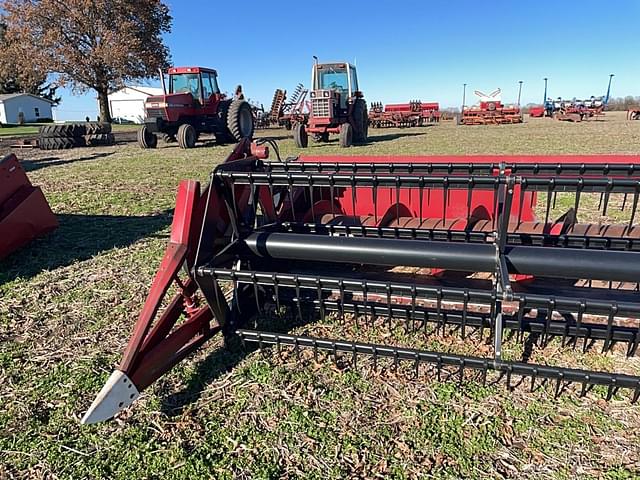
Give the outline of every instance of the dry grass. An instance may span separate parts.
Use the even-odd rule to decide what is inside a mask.
[[[230,148],[213,146],[184,152],[172,146],[148,153],[128,144],[97,149],[80,149],[62,153],[24,151],[25,164],[33,181],[42,186],[62,226],[0,264],[0,478],[609,478],[635,478],[640,470],[640,408],[618,398],[606,403],[598,392],[583,400],[567,395],[557,400],[543,389],[530,395],[524,387],[508,392],[503,386],[431,381],[425,374],[416,382],[405,372],[385,368],[375,371],[364,361],[355,370],[328,360],[316,363],[310,355],[299,365],[293,357],[222,349],[215,340],[151,387],[136,405],[113,422],[81,428],[77,421],[118,360],[166,243],[175,191],[180,178],[206,179],[213,166],[224,158]],[[537,119],[523,125],[492,127],[458,127],[448,124],[422,129],[373,131],[371,144],[341,152],[335,143],[310,147],[309,154],[577,153],[640,153],[640,122],[627,122],[617,115],[608,115],[605,122],[573,124]],[[560,358],[605,369],[622,366],[640,374],[639,362],[625,360],[621,353],[574,355],[553,343],[547,351],[533,351],[533,359]],[[379,326],[361,326],[359,331],[328,318],[298,330],[317,334],[379,339],[386,334]],[[396,333],[397,342],[470,351],[487,348],[452,336],[428,337]],[[291,139],[280,140],[283,155],[295,154]],[[283,137],[287,131],[261,132]]]

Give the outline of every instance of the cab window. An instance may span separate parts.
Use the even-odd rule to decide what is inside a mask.
[[[205,100],[209,99],[213,95],[220,92],[219,91],[215,75],[208,72],[202,73],[202,77],[203,91]]]
[[[355,68],[350,68],[350,74],[351,80],[352,92],[358,91],[359,90],[357,82],[357,77]]]
[[[348,91],[348,82],[347,75],[346,71],[336,71],[332,69],[327,69],[319,72],[320,79],[319,83],[320,89],[325,89],[336,90],[341,92],[344,91],[344,92]]]
[[[171,75],[170,92],[175,93],[191,93],[194,99],[198,100],[201,98],[200,81],[199,74],[195,73],[185,73],[181,74],[177,74]]]
[[[202,73],[202,79],[203,95],[205,100],[209,99],[213,92],[212,91],[211,83],[209,73]]]

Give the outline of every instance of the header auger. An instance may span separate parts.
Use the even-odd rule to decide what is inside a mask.
[[[640,156],[554,156],[304,157],[268,162],[266,149],[243,140],[212,173],[210,184],[202,190],[198,182],[184,180],[179,187],[170,242],[121,362],[85,416],[84,424],[105,420],[131,404],[145,388],[217,333],[275,351],[291,349],[298,354],[304,349],[358,365],[367,356],[374,366],[407,367],[419,378],[487,382],[502,380],[511,388],[548,389],[555,396],[567,391],[586,396],[597,385],[608,399],[625,391],[634,403],[640,395],[640,378],[626,368],[625,356],[636,356],[640,339],[640,232],[638,206],[640,195]],[[270,304],[291,312],[299,327],[329,316],[340,322],[395,332],[402,326],[403,335],[384,344],[366,341],[357,333],[343,339],[291,334],[288,325],[261,330],[263,314]],[[536,364],[516,348],[524,341],[544,350],[551,341],[577,363],[584,357],[572,354],[575,348],[616,355],[621,372],[595,371],[580,363],[568,365],[554,357]],[[474,355],[424,349],[424,340],[434,335],[470,337]],[[168,288],[179,291],[156,319]],[[584,217],[596,213],[596,224]]]

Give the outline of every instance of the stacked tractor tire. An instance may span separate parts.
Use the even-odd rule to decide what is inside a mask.
[[[88,122],[84,123],[75,123],[55,124],[47,125],[40,127],[38,143],[40,149],[47,150],[58,150],[69,149],[77,147],[94,146],[106,146],[115,144],[115,139],[111,129],[111,124],[106,122]]]

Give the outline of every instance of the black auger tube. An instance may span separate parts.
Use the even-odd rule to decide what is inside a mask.
[[[346,237],[326,236],[306,234],[255,232],[245,239],[246,246],[255,255],[274,259],[379,265],[392,267],[399,266],[427,267],[458,271],[493,272],[496,267],[496,248],[491,244],[468,244],[419,240],[404,240],[380,238]],[[572,279],[587,279],[630,282],[640,282],[640,252],[620,251],[605,251],[563,248],[520,246],[506,246],[505,253],[509,273]]]

